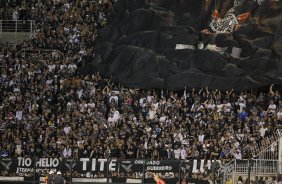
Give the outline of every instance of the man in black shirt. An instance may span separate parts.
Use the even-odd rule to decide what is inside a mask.
[[[63,178],[61,174],[63,174],[59,171],[58,171],[56,176],[55,176],[53,180],[53,184],[66,184],[66,182],[64,178]]]

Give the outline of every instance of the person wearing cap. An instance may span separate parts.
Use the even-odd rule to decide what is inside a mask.
[[[50,170],[52,171],[49,171],[49,173],[45,178],[45,183],[48,184],[52,184],[54,177],[54,171]]]
[[[62,177],[62,173],[59,171],[58,170],[57,174],[53,179],[53,184],[66,184],[66,180]]]

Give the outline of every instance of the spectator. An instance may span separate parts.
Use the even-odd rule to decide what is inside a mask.
[[[66,180],[60,175],[63,174],[59,171],[58,171],[56,176],[54,176],[53,181],[54,184],[66,184]]]
[[[54,171],[50,171],[49,173],[45,178],[45,183],[48,184],[53,184],[54,175]]]
[[[239,176],[237,184],[243,184],[243,181],[242,176]]]

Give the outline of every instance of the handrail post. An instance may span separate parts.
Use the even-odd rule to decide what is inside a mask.
[[[72,157],[71,161],[70,174],[70,184],[72,184],[72,175],[73,170],[72,166],[73,168],[74,159]]]
[[[282,154],[281,156],[282,152],[282,138],[279,130],[279,136],[277,146],[278,144],[278,162],[281,162],[282,160]],[[278,174],[281,174],[282,173],[282,169],[280,164],[279,167]]]
[[[234,165],[234,171],[232,175],[232,183],[235,184],[235,175],[237,171],[237,161],[235,158]]]
[[[33,20],[31,20],[30,23],[30,37],[33,33]]]
[[[0,39],[2,36],[2,31],[3,27],[2,26],[3,22],[4,21],[0,20]]]
[[[143,166],[143,170],[142,179],[142,183],[144,184],[145,182],[145,169],[146,159],[144,159]]]
[[[18,24],[18,20],[15,20],[15,31],[14,29],[15,33],[15,42],[17,38],[17,30]]]
[[[182,160],[180,160],[179,169],[179,183],[181,183],[182,179],[183,178],[181,174]]]
[[[106,173],[107,177],[106,175],[107,178],[107,184],[109,184],[109,158],[107,158],[107,165],[106,170],[107,168]]]
[[[247,184],[250,184],[250,176],[251,170],[250,159],[248,159],[248,171]]]

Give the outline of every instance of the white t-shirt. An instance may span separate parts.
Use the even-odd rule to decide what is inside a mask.
[[[156,111],[154,110],[149,110],[149,117],[151,120],[155,118],[154,117],[156,113]]]
[[[85,112],[88,105],[86,104],[88,103],[83,103],[85,104],[81,104],[79,105],[80,109],[80,112]]]
[[[165,122],[166,118],[166,116],[163,116],[159,118],[160,123],[161,122]]]
[[[17,110],[16,115],[17,120],[22,120],[22,111],[18,111]]]
[[[47,81],[46,79],[46,84],[48,85],[52,84],[53,80],[52,79],[48,79]]]
[[[64,131],[67,136],[70,132],[71,130],[71,127],[69,126],[65,127],[64,126]]]
[[[259,131],[260,131],[262,137],[266,136],[265,135],[265,132],[269,129],[262,127],[261,127]]]
[[[215,107],[215,104],[208,104],[207,107],[208,109],[212,109],[212,111]]]
[[[108,123],[110,124],[115,122],[115,119],[114,118],[110,116],[109,118],[108,116]]]
[[[120,115],[119,111],[115,111],[113,115],[113,118],[116,123],[119,119],[120,117]]]
[[[148,94],[147,99],[148,103],[150,103],[154,97],[149,95]]]
[[[240,108],[240,112],[242,112],[244,107],[245,109],[246,107],[246,101],[242,98],[240,98],[239,103],[238,103]]]
[[[185,149],[181,149],[181,159],[185,160],[187,157],[187,153]]]
[[[83,89],[79,89],[81,90],[77,90],[77,93],[79,100],[83,94]]]
[[[231,104],[229,103],[224,104],[222,105],[226,108],[226,112],[230,112],[231,106]]]
[[[15,11],[13,13],[13,20],[18,20],[18,13],[19,12]]]
[[[140,98],[139,103],[141,107],[144,107],[146,104],[147,103],[143,101],[147,99],[145,98]]]
[[[277,118],[280,120],[282,117],[282,112],[280,110],[277,114]]]
[[[204,142],[204,136],[206,136],[202,134],[198,136],[198,140],[202,145]]]
[[[63,64],[64,65],[60,65],[60,70],[63,70],[67,68],[67,65]]]
[[[52,64],[47,66],[49,67],[48,68],[49,72],[53,72],[55,70],[56,66],[57,65]]]
[[[234,157],[236,158],[234,159],[241,160],[242,158],[242,156],[240,152],[239,153],[235,153]]]
[[[91,102],[93,103],[88,103],[88,108],[93,109],[95,108],[95,103]]]
[[[70,71],[75,71],[77,68],[77,66],[73,64],[69,64],[71,65],[68,65],[68,69],[72,70]]]
[[[176,149],[175,151],[174,149],[174,153],[175,159],[179,159],[180,157],[181,150],[180,149]]]
[[[274,104],[270,104],[268,107],[268,108],[271,112],[275,113],[276,107],[276,105]]]

